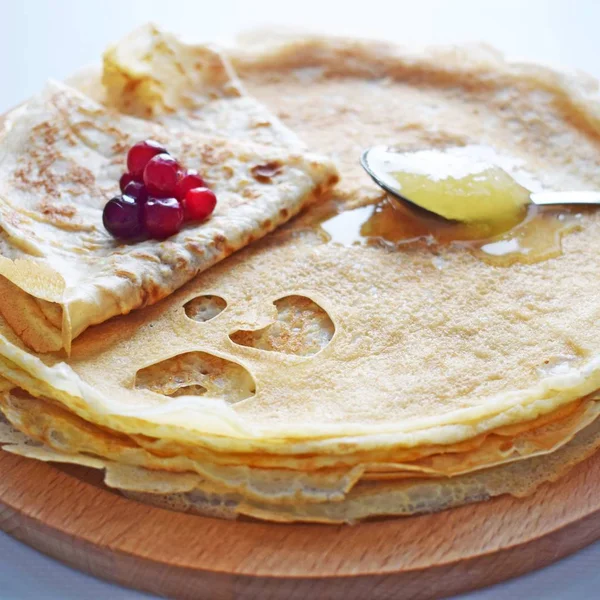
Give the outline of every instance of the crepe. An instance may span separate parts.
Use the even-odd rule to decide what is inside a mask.
[[[203,270],[276,227],[327,190],[337,177],[332,162],[314,155],[293,153],[276,146],[267,147],[194,133],[174,133],[155,124],[115,115],[69,87],[53,82],[40,95],[6,117],[8,129],[3,138],[0,159],[0,225],[2,229],[2,257],[0,261],[0,310],[7,321],[29,346],[41,352],[70,347],[71,341],[89,326],[159,300]],[[162,243],[154,240],[125,245],[111,237],[100,224],[103,205],[118,192],[118,178],[124,169],[126,150],[137,141],[149,138],[162,141],[185,166],[198,169],[218,196],[218,207],[210,220],[191,225]],[[278,165],[272,178],[257,177],[255,168],[265,164]]]
[[[224,514],[244,514],[275,520],[351,521],[377,515],[419,513],[505,493],[523,494],[560,474],[597,448],[597,404],[594,394],[600,386],[600,218],[595,211],[528,212],[525,222],[499,238],[470,241],[456,225],[436,226],[408,213],[391,209],[357,163],[362,148],[375,143],[438,148],[450,145],[483,146],[493,161],[531,189],[593,189],[599,187],[596,108],[589,85],[539,68],[507,64],[491,51],[460,49],[414,53],[392,45],[341,39],[305,38],[232,51],[230,55],[246,86],[315,149],[327,151],[340,164],[342,179],[329,200],[313,206],[269,236],[212,267],[157,304],[89,329],[73,342],[70,356],[33,353],[0,321],[0,370],[13,389],[5,391],[1,408],[18,428],[52,448],[29,450],[19,444],[11,450],[21,454],[101,460],[108,484],[134,492],[167,493],[181,510],[201,510],[213,501]],[[161,44],[142,36],[150,73],[157,72],[155,89],[147,72],[139,79],[155,93],[136,94],[137,86],[115,85],[112,95],[122,100],[121,109],[177,126],[196,114],[202,103],[194,82],[177,81],[173,95],[162,84],[189,52],[171,41],[173,64],[166,63]],[[123,73],[137,73],[143,52],[124,44],[125,51],[106,55]],[[506,256],[486,252],[485,246],[509,242]]]

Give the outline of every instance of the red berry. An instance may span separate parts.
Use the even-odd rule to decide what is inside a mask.
[[[168,154],[159,154],[151,159],[145,167],[143,179],[149,194],[158,197],[173,197],[180,173],[181,169],[179,163]]]
[[[152,140],[144,140],[146,141],[139,142],[130,148],[127,157],[127,165],[128,171],[132,174],[134,179],[141,181],[142,179],[144,170],[148,162],[155,156],[163,153],[168,154],[167,150],[160,144]]]
[[[144,184],[136,181],[132,181],[125,187],[124,194],[132,198],[139,203],[145,203],[148,198],[148,193]]]
[[[109,201],[105,206],[103,212],[103,223],[108,232],[115,237],[125,239],[131,239],[140,236],[142,232],[142,205],[136,202],[134,199],[127,196],[116,196]]]
[[[176,186],[175,191],[175,196],[178,200],[183,201],[188,191],[195,188],[206,187],[206,184],[196,170],[188,169],[183,173]]]
[[[205,187],[200,187],[189,190],[186,195],[183,203],[184,209],[185,219],[189,221],[200,221],[206,219],[215,209],[217,201],[215,194],[209,189]]]
[[[174,198],[156,198],[150,197],[144,206],[144,214],[143,218],[145,227],[149,236],[158,239],[164,239],[179,232],[182,226],[184,218],[183,206]]]
[[[120,177],[119,183],[121,192],[125,193],[125,189],[130,182],[135,181],[134,177],[131,173],[127,172]]]

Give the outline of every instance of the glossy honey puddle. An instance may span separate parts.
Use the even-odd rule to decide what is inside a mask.
[[[379,203],[341,211],[323,220],[320,225],[329,241],[345,245],[362,244],[382,244],[390,248],[413,244],[426,244],[431,247],[440,246],[462,247],[481,259],[492,264],[507,265],[518,263],[533,263],[561,255],[561,240],[562,236],[579,228],[582,216],[582,208],[550,207],[541,207],[529,204],[516,221],[490,224],[478,223],[461,223],[442,219],[418,209],[402,205],[384,197]]]

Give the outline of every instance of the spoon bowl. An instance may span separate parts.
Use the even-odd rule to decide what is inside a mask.
[[[402,156],[416,156],[420,153],[402,153],[392,148],[385,146],[374,146],[367,149],[361,154],[360,161],[361,165],[377,185],[383,189],[394,202],[415,207],[431,215],[450,221],[464,221],[468,220],[438,212],[430,202],[426,207],[414,196],[402,192],[400,183],[395,180],[391,167],[385,168],[386,164],[393,165],[395,158]],[[533,193],[519,185],[504,171],[494,165],[488,164],[487,168],[494,169],[510,180],[513,186],[520,188],[526,197],[524,202],[542,206],[555,206],[600,205],[600,192],[592,191],[559,191],[537,192]],[[450,159],[448,165],[442,165],[442,169],[449,168],[443,173],[446,179],[454,175],[447,175],[449,169],[457,165],[451,164],[457,158],[449,155]],[[463,171],[468,161],[461,157],[459,166]],[[473,163],[478,170],[483,170],[480,164]],[[443,157],[445,153],[441,151],[435,154]],[[469,176],[478,173],[475,169]],[[433,155],[433,150],[429,153]]]

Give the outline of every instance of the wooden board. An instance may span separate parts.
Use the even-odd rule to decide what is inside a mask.
[[[508,496],[432,515],[375,521],[352,526],[282,525],[253,522],[232,522],[170,512],[131,501],[51,465],[0,452],[0,528],[16,538],[68,564],[96,576],[153,593],[186,600],[303,600],[307,598],[334,600],[416,600],[442,597],[498,582],[549,564],[600,538],[600,453],[576,467],[558,483],[541,486],[537,493],[522,501]]]

